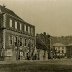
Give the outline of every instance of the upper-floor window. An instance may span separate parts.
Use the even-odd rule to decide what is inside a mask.
[[[20,22],[20,30],[22,30],[22,24]]]
[[[17,22],[15,20],[15,29],[17,29]]]
[[[28,33],[28,26],[26,24],[26,30]]]
[[[33,28],[31,28],[31,33],[33,36]]]
[[[30,26],[28,26],[28,33],[30,33]]]
[[[29,39],[28,42],[28,46],[30,49],[31,43],[31,39]]]
[[[10,19],[10,27],[12,27],[12,19]]]
[[[26,31],[26,25],[24,25],[24,31]]]

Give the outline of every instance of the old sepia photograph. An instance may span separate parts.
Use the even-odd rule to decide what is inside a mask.
[[[72,0],[0,0],[0,72],[72,72]]]

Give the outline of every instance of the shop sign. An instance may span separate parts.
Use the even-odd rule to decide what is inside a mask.
[[[12,56],[12,49],[7,49],[7,52],[6,50],[5,56]]]

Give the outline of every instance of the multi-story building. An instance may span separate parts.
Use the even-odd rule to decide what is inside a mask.
[[[1,59],[6,60],[10,60],[25,59],[31,59],[34,51],[35,45],[35,26],[32,25],[26,22],[14,13],[12,10],[8,9],[4,6],[0,6],[0,59],[3,60]]]

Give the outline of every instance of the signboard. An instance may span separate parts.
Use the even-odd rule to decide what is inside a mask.
[[[12,49],[7,49],[6,53],[5,51],[5,56],[12,56]]]

